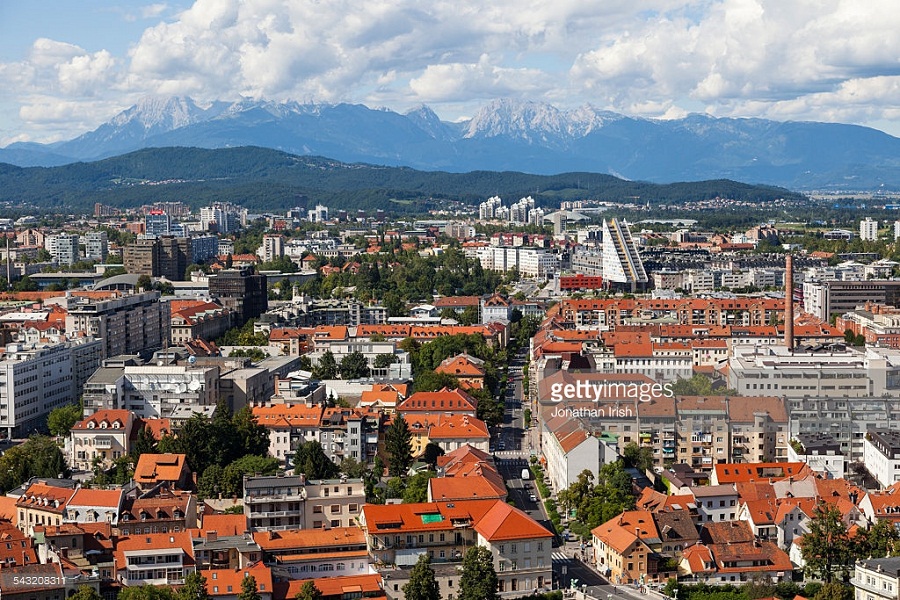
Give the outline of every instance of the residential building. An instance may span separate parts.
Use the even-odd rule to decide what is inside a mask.
[[[102,263],[106,261],[108,256],[108,235],[106,231],[91,231],[84,234],[85,252],[85,259],[97,261]]]
[[[362,479],[308,480],[301,474],[290,476],[244,476],[244,513],[251,531],[301,529],[318,529],[350,526],[365,502],[365,491]]]
[[[209,286],[211,296],[218,299],[222,306],[231,311],[234,316],[236,326],[242,325],[247,321],[258,317],[268,309],[268,293],[265,275],[255,273],[250,269],[222,269],[215,275],[210,277]]]
[[[694,498],[697,507],[700,523],[709,522],[716,522],[733,521],[737,518],[738,510],[738,496],[734,485],[716,485],[692,487],[689,491]]]
[[[116,545],[115,556],[116,577],[119,583],[128,587],[145,585],[164,586],[175,586],[184,584],[185,576],[195,571],[195,566],[192,537],[189,531],[177,532],[144,534],[120,537]]]
[[[847,474],[848,460],[841,447],[841,443],[832,434],[825,432],[802,433],[793,438],[787,448],[787,457],[789,462],[803,462],[816,472],[822,473],[833,479],[841,479]]]
[[[78,489],[78,485],[73,480],[53,480],[32,478],[28,483],[23,493],[15,502],[17,516],[16,526],[27,535],[32,536],[36,526],[61,525],[66,515],[66,506]]]
[[[435,563],[459,563],[468,548],[478,545],[489,549],[493,557],[501,596],[512,597],[531,594],[549,587],[552,581],[551,568],[552,534],[523,512],[497,499],[391,505],[365,505],[359,518],[360,525],[365,533],[370,560],[405,570],[414,565],[419,555],[427,552]],[[391,597],[397,597],[392,586]]]
[[[298,529],[278,531],[260,531],[253,534],[253,539],[261,550],[264,563],[290,579],[317,579],[321,577],[349,576],[368,574],[370,570],[365,534],[357,525],[324,529]]]
[[[863,461],[866,468],[882,486],[889,487],[900,481],[900,432],[892,429],[882,428],[872,428],[867,431],[863,445]]]
[[[9,438],[24,436],[43,427],[49,414],[52,410],[77,401],[81,386],[87,379],[89,371],[99,363],[103,346],[100,341],[92,338],[45,344],[8,344],[0,364],[0,428],[4,428]]]
[[[876,241],[878,238],[878,230],[879,222],[868,217],[860,222],[860,229],[859,231],[860,239],[864,241]]]
[[[120,512],[125,495],[125,488],[102,489],[79,488],[66,504],[64,516],[64,523],[108,523],[112,526],[117,526]]]
[[[124,536],[157,533],[182,532],[197,527],[197,496],[189,491],[172,489],[164,483],[137,496],[130,494],[123,499],[118,525],[120,534]]]
[[[119,409],[105,409],[96,412],[78,422],[71,428],[68,447],[68,465],[77,470],[91,471],[96,462],[102,469],[110,468],[115,460],[130,453],[130,440],[133,434],[134,416],[130,411]]]
[[[161,210],[150,210],[145,216],[145,235],[155,237],[169,234],[171,224],[169,215],[165,212]]]
[[[264,262],[271,262],[284,257],[284,237],[281,235],[263,235],[262,244],[257,252]]]
[[[232,315],[229,311],[217,303],[200,300],[174,300],[170,302],[171,320],[171,343],[177,345],[196,339],[211,341],[221,337],[232,325]]]
[[[171,489],[189,490],[193,488],[192,473],[188,467],[186,460],[186,455],[170,453],[162,454],[149,454],[145,453],[140,456],[136,465],[133,479],[139,490],[146,492],[162,484],[167,486]]]
[[[79,245],[80,237],[76,234],[70,234],[61,233],[52,235],[46,237],[45,248],[52,256],[55,263],[62,265],[71,265],[79,261],[80,257]]]
[[[603,268],[601,276],[607,286],[612,285],[621,286],[634,291],[647,285],[649,280],[638,252],[636,244],[631,235],[628,225],[624,222],[614,218],[608,221],[604,218],[602,232],[603,247],[602,262]]]
[[[889,557],[887,558],[858,560],[855,565],[854,573],[851,583],[854,588],[854,600],[895,600],[900,592],[900,557]]]
[[[103,344],[102,359],[125,354],[138,354],[161,348],[169,343],[170,321],[169,304],[159,302],[160,295],[159,291],[150,291],[107,299],[96,299],[84,297],[74,297],[67,302],[66,331],[70,335],[78,331],[100,339]]]

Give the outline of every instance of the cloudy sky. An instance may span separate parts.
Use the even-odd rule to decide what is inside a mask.
[[[145,95],[188,95],[198,100],[235,100],[241,97],[322,102],[352,102],[402,111],[426,103],[447,121],[467,117],[488,100],[504,97],[548,102],[565,109],[585,104],[637,116],[672,118],[696,111],[722,116],[847,122],[868,125],[900,136],[900,15],[896,0],[233,0],[178,0],[145,4],[132,0],[1,0],[0,5],[0,147],[15,141],[49,141],[68,139],[98,126]]]

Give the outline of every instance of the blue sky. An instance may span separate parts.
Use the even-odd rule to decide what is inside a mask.
[[[255,98],[309,102],[355,102],[403,111],[425,103],[446,120],[466,118],[491,99],[506,97],[546,102],[565,109],[586,105],[636,116],[674,119],[693,111],[722,116],[860,123],[900,136],[900,14],[894,0],[607,0],[592,2],[581,0],[429,0],[205,0],[146,3],[105,0],[1,0],[0,5],[0,147],[15,141],[57,141],[90,131],[147,95],[187,95],[201,101]]]

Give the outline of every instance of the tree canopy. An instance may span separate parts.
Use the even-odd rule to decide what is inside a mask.
[[[499,600],[498,585],[498,578],[493,563],[493,557],[490,550],[482,546],[474,546],[467,551],[463,559],[462,570],[459,581],[459,600]]]
[[[303,473],[309,479],[315,479],[315,480],[336,478],[340,473],[340,466],[335,464],[325,453],[319,441],[311,440],[300,444],[295,454],[293,465],[295,473]]]
[[[438,583],[435,576],[428,553],[422,553],[413,567],[410,573],[409,581],[404,585],[402,590],[406,600],[441,600],[441,596]]]
[[[387,431],[385,435],[385,448],[389,456],[389,474],[393,477],[401,477],[406,475],[413,463],[412,450],[412,436],[407,423],[401,414],[397,414]]]

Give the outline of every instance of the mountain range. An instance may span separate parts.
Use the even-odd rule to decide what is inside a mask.
[[[67,141],[50,144],[14,143],[0,150],[0,162],[18,166],[56,166],[111,157],[145,148],[168,147],[228,148],[250,146],[274,149],[296,155],[324,156],[341,162],[406,167],[433,172],[512,171],[544,175],[578,171],[613,175],[625,179],[659,183],[721,179],[780,186],[796,190],[900,190],[900,139],[871,128],[845,124],[722,118],[699,115],[673,120],[635,118],[586,106],[566,111],[547,104],[500,99],[483,106],[471,119],[455,123],[444,122],[425,105],[404,114],[355,104],[310,104],[253,101],[198,103],[187,97],[149,98],[126,110],[95,130]]]

